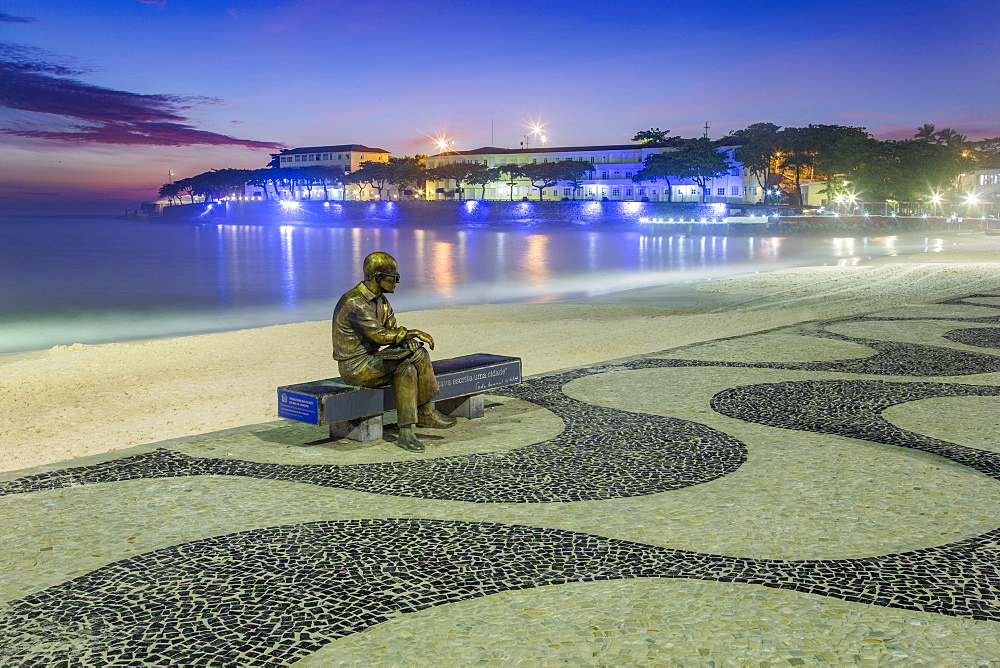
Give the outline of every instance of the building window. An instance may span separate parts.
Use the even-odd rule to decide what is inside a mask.
[[[657,189],[655,188],[651,188],[650,191],[650,195],[652,196],[656,196],[657,194]],[[641,190],[640,193],[641,195]]]
[[[295,162],[299,162],[302,160],[302,156],[300,155],[296,155],[295,158]]]
[[[620,173],[619,171],[615,171],[613,174],[614,178],[620,178]]]
[[[625,194],[627,197],[631,197],[633,193],[633,189],[629,187],[630,188],[625,188]]]
[[[644,187],[640,187],[638,190],[638,195],[641,196],[645,196],[646,194],[646,190]]]
[[[602,171],[601,174],[601,179],[608,179],[608,174],[610,174],[606,171]]]
[[[731,196],[736,197],[740,196],[740,187],[738,186],[732,186],[731,189]]]
[[[625,177],[630,178],[633,176],[634,172],[632,171],[626,171],[625,173]]]
[[[567,197],[571,196],[572,194],[572,189],[570,188],[564,188],[563,191],[563,195]]]
[[[724,187],[720,187],[718,188],[717,189],[717,195],[721,197],[725,197],[725,189]]]
[[[616,197],[620,196],[620,189],[621,188],[615,187],[613,188],[612,189],[612,196]]]
[[[690,194],[694,196],[697,196],[698,194],[698,188],[693,186],[693,187],[690,188]]]

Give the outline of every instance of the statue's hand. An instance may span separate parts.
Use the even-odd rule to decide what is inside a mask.
[[[420,330],[413,329],[408,331],[407,338],[414,339],[418,339],[428,345],[428,346],[432,351],[434,348],[434,340],[429,334]]]

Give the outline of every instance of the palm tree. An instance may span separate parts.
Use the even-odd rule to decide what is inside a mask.
[[[919,127],[914,135],[914,139],[929,142],[935,142],[937,139],[937,135],[934,124],[924,124]]]
[[[959,146],[967,140],[967,137],[949,128],[945,128],[938,132],[937,135],[939,142],[949,146]]]

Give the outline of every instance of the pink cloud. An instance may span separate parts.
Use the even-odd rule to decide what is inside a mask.
[[[236,145],[251,148],[275,149],[283,147],[281,143],[246,140],[217,133],[199,130],[188,125],[175,123],[146,121],[137,123],[119,122],[80,127],[77,131],[52,131],[25,129],[21,130],[0,128],[0,133],[23,137],[56,141],[79,142],[125,145],[178,146],[199,145]]]
[[[191,125],[183,111],[195,104],[214,103],[218,100],[161,94],[147,95],[111,89],[89,84],[71,77],[82,73],[67,66],[40,60],[37,51],[0,43],[0,107],[28,114],[43,125],[39,128],[12,125],[0,126],[0,134],[57,141],[101,143],[105,144],[179,146],[199,144],[218,145],[241,145],[250,148],[279,148],[279,143],[249,140],[197,129]],[[66,129],[67,120],[72,128]]]

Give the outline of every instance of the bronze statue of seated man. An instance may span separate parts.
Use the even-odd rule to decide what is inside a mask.
[[[453,426],[458,419],[446,416],[436,409],[432,400],[440,391],[424,344],[434,349],[433,337],[423,331],[399,326],[384,293],[393,293],[400,280],[396,260],[386,252],[368,254],[363,263],[364,280],[341,297],[334,310],[332,324],[333,357],[337,360],[342,379],[349,384],[367,387],[378,387],[392,383],[394,390],[399,430],[397,446],[410,451],[423,452],[426,446],[414,436],[413,427],[446,428]]]

